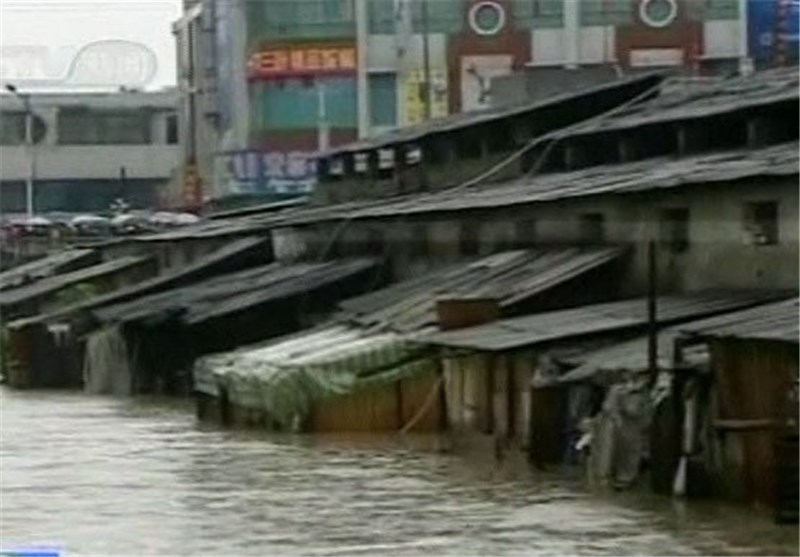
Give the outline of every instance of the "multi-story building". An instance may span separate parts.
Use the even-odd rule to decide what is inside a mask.
[[[116,199],[122,199],[131,206],[137,208],[155,207],[161,204],[177,163],[178,128],[175,110],[176,96],[174,91],[156,92],[80,93],[34,93],[27,97],[33,117],[33,149],[26,145],[26,107],[23,98],[9,94],[0,95],[0,143],[2,147],[2,164],[0,168],[0,209],[5,213],[25,212],[26,208],[26,182],[33,173],[33,207],[36,213],[54,211],[67,212],[106,211]]]
[[[789,0],[775,0],[775,10],[756,6],[757,0],[276,0],[264,2],[205,0],[202,9],[212,14],[216,76],[215,100],[221,137],[226,138],[216,152],[215,195],[254,192],[287,195],[309,192],[314,180],[313,154],[320,149],[443,115],[540,98],[644,71],[663,69],[701,75],[750,69],[755,50],[753,33],[771,33],[779,52],[785,42],[791,60],[792,29],[783,29]],[[766,46],[759,51],[761,66],[782,62]],[[748,25],[748,14],[763,12],[758,29]]]

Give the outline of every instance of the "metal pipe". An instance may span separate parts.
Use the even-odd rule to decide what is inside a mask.
[[[368,17],[366,0],[354,0],[357,47],[357,81],[358,135],[361,140],[370,135],[370,104],[368,84],[367,67],[368,31]]]
[[[578,69],[580,61],[580,16],[581,2],[577,1],[564,1],[565,53],[564,67],[567,69]]]
[[[326,92],[324,83],[319,79],[317,83],[318,103],[318,152],[326,151],[329,147],[329,130],[327,120]]]
[[[739,21],[740,21],[738,37],[738,53],[740,64],[740,75],[750,75],[752,72],[752,62],[749,56],[748,33],[748,0],[738,0]]]
[[[422,28],[423,50],[424,90],[425,116],[426,120],[430,120],[432,116],[432,99],[431,76],[429,41],[429,25],[428,0],[421,0],[422,4]]]
[[[25,140],[28,151],[29,165],[29,170],[26,182],[26,212],[29,220],[35,215],[34,198],[34,182],[36,170],[36,165],[35,148],[33,134],[33,113],[31,108],[29,95],[19,96],[24,100],[26,117],[25,124]]]
[[[12,84],[8,84],[4,87],[11,93],[23,102],[25,113],[25,143],[28,156],[29,168],[28,175],[26,179],[26,210],[27,218],[30,219],[35,215],[34,198],[34,183],[36,171],[36,157],[34,140],[33,135],[33,121],[34,115],[31,106],[29,94],[23,94],[18,91],[17,87]]]

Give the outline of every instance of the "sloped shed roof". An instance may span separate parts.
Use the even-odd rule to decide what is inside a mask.
[[[451,266],[443,270],[430,273],[416,279],[403,281],[380,290],[341,302],[340,307],[349,321],[360,326],[406,332],[416,331],[437,323],[436,300],[442,297],[483,297],[496,298],[502,307],[510,306],[615,260],[625,253],[619,248],[586,249],[576,248],[504,251],[475,261]]]
[[[647,298],[637,298],[599,304],[593,304],[571,309],[540,313],[512,319],[503,320],[480,326],[444,332],[432,333],[419,338],[421,342],[457,348],[463,348],[484,351],[502,351],[567,339],[575,339],[603,333],[637,329],[647,325]],[[657,320],[659,324],[671,324],[685,320],[696,319],[756,305],[775,298],[775,293],[703,293],[694,294],[662,296],[658,298]]]

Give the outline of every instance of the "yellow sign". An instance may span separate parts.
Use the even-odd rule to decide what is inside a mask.
[[[426,101],[424,88],[425,76],[423,70],[412,70],[407,75],[405,89],[406,93],[405,106],[405,125],[417,124],[425,121],[425,106]],[[431,117],[434,118],[448,115],[448,101],[447,72],[440,70],[431,70]]]
[[[289,47],[291,48],[270,49],[252,54],[248,62],[248,75],[251,79],[256,78],[285,77],[295,75],[306,75],[340,73],[351,73],[356,71],[356,49],[352,47]]]

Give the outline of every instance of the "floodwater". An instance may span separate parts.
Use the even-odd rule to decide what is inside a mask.
[[[664,497],[638,494],[592,494],[583,489],[578,478],[562,474],[533,472],[529,467],[480,460],[432,450],[430,440],[389,436],[365,438],[273,436],[224,431],[198,426],[188,405],[157,401],[125,400],[70,393],[16,392],[1,390],[2,442],[0,446],[0,537],[4,549],[57,547],[67,555],[421,555],[682,554],[762,555],[798,553],[798,528],[776,526],[759,514],[736,507],[709,503],[685,505]]]

